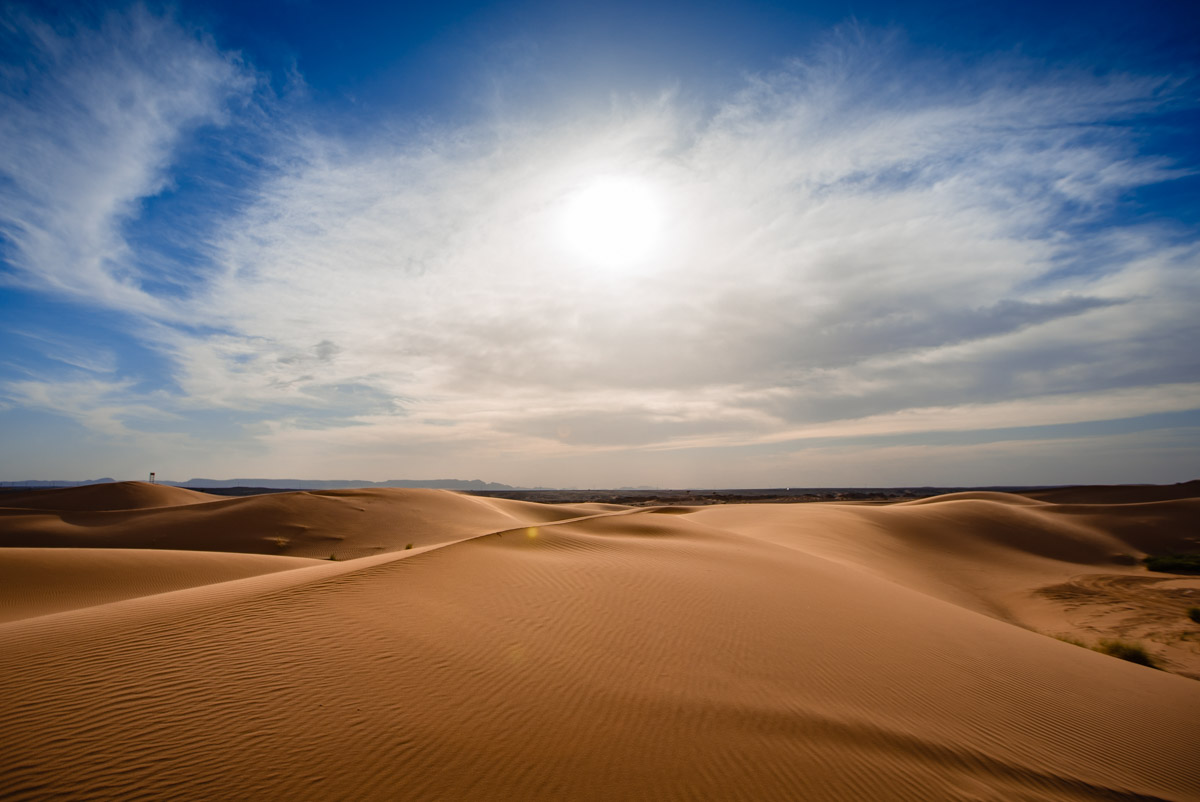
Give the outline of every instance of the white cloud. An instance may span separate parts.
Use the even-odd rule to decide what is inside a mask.
[[[1161,282],[1191,270],[1196,255],[1157,253],[1159,278],[1137,295],[1108,289],[1149,272],[1132,259],[1104,284],[1090,277],[1038,286],[1070,240],[1046,224],[1076,208],[1085,219],[1129,187],[1167,175],[1157,161],[1136,159],[1128,142],[1099,123],[1143,109],[1156,82],[1058,75],[1031,86],[1006,86],[1009,75],[964,91],[924,89],[915,104],[891,96],[920,88],[921,76],[888,61],[859,74],[852,59],[765,75],[708,121],[701,120],[674,97],[618,109],[609,117],[545,129],[461,130],[374,145],[368,152],[340,153],[316,142],[304,168],[267,187],[254,211],[228,230],[222,243],[227,273],[212,286],[205,310],[254,342],[255,366],[238,373],[272,377],[256,391],[273,395],[283,354],[328,339],[343,349],[322,380],[358,379],[434,404],[484,393],[496,414],[534,388],[562,402],[557,414],[577,408],[572,389],[606,390],[615,404],[628,389],[690,397],[700,388],[727,387],[732,404],[738,391],[813,385],[836,397],[862,391],[886,407],[891,388],[870,363],[937,374],[934,355],[955,348],[979,353],[1017,343],[1034,366],[1040,352],[1080,338],[1091,349],[1119,339],[1127,348],[1149,329],[1184,325],[1182,298],[1153,320],[1134,323]],[[589,175],[634,173],[659,186],[672,220],[660,261],[639,276],[608,276],[553,249],[552,219],[566,195]],[[976,402],[996,391],[939,375],[928,388],[950,402]],[[1126,327],[1117,338],[1086,328],[1085,320],[1101,315]],[[1034,382],[1014,390],[1018,395],[1086,388]],[[904,404],[938,400],[913,387]],[[892,69],[886,96],[870,82]]]
[[[248,90],[247,70],[208,43],[142,11],[71,39],[41,29],[48,67],[34,76],[32,102],[14,103],[6,131],[22,143],[4,156],[17,190],[3,197],[17,265],[27,279],[147,314],[157,346],[173,360],[176,412],[218,409],[258,414],[267,459],[321,462],[321,453],[408,454],[433,470],[477,454],[538,458],[767,442],[799,437],[1035,425],[1195,407],[1196,250],[1171,244],[1170,232],[1103,222],[1125,191],[1175,175],[1168,163],[1138,154],[1128,123],[1170,97],[1163,80],[1073,72],[1037,73],[1024,64],[996,62],[979,69],[912,59],[895,43],[863,33],[748,81],[742,92],[701,108],[673,92],[587,114],[513,111],[456,128],[385,126],[348,141],[311,133],[291,139],[241,215],[224,219],[196,245],[214,258],[205,282],[184,298],[155,297],[139,287],[119,226],[168,179],[172,147],[191,126],[221,120],[226,98]],[[554,235],[566,198],[596,176],[637,175],[659,193],[666,220],[656,261],[638,271],[607,273],[561,248]],[[1102,239],[1103,266],[1070,265]],[[28,403],[56,406],[26,387]],[[133,51],[111,44],[123,36],[140,44]]]

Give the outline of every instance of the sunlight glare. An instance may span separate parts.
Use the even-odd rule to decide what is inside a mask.
[[[645,181],[629,177],[605,177],[596,180],[584,188],[569,202],[562,220],[562,233],[566,246],[578,256],[597,265],[607,267],[623,267],[639,262],[649,255],[658,238],[660,225],[660,210],[655,194]]]

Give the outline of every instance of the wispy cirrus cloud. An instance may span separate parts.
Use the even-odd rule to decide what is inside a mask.
[[[63,381],[25,380],[8,382],[5,387],[7,399],[25,407],[56,413],[80,423],[90,432],[126,441],[138,435],[138,430],[129,426],[130,419],[144,420],[149,419],[160,420],[172,416],[145,398],[141,401],[132,401],[133,382],[129,380],[113,381],[99,378]]]
[[[126,13],[107,12],[96,29],[77,24],[54,27],[15,5],[5,12],[0,33],[13,60],[5,65],[0,103],[0,176],[0,231],[8,281],[139,313],[166,314],[164,301],[141,286],[148,278],[137,271],[138,255],[132,252],[122,228],[143,216],[145,201],[172,186],[172,163],[185,136],[198,127],[229,120],[229,99],[247,94],[255,79],[232,55],[219,52],[207,38],[135,4]]]
[[[508,109],[457,125],[381,123],[350,138],[316,132],[297,110],[257,108],[255,121],[282,134],[262,139],[273,169],[249,175],[236,214],[202,219],[188,247],[208,260],[184,294],[158,292],[137,274],[138,204],[171,181],[173,149],[197,126],[231,119],[228,102],[251,91],[251,69],[174,23],[137,10],[71,36],[29,26],[45,42],[41,65],[27,77],[31,101],[8,97],[20,145],[5,164],[4,216],[13,274],[31,284],[134,312],[172,368],[154,400],[182,416],[213,409],[249,417],[246,434],[287,465],[354,448],[407,457],[434,471],[471,459],[501,481],[547,482],[529,460],[519,476],[503,474],[513,455],[589,460],[602,452],[680,454],[689,448],[741,448],[828,433],[905,432],[1048,424],[1185,409],[1196,381],[1197,246],[1169,222],[1129,224],[1118,215],[1126,192],[1180,175],[1168,159],[1139,151],[1139,130],[1147,116],[1181,99],[1168,78],[1045,69],[1013,58],[969,66],[910,53],[898,37],[850,27],[770,73],[750,75],[732,95],[700,97],[684,87],[591,110]],[[607,273],[564,249],[556,234],[566,200],[598,175],[636,176],[659,194],[665,222],[655,257],[635,270]],[[51,127],[63,131],[37,162],[38,141]],[[126,404],[145,403],[145,387],[123,384]],[[23,384],[23,403],[48,405]]]

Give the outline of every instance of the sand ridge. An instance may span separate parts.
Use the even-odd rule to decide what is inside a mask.
[[[985,496],[907,505],[746,505],[661,509],[548,508],[435,491],[279,499],[271,505],[179,505],[193,516],[221,515],[217,540],[257,542],[275,514],[292,523],[310,512],[307,548],[330,530],[358,548],[388,544],[370,556],[343,562],[296,560],[297,567],[149,594],[0,625],[0,724],[8,735],[0,760],[0,796],[17,799],[114,797],[356,799],[1200,799],[1200,682],[1123,662],[1028,630],[1021,620],[1041,587],[1089,576],[1117,577],[1092,585],[1124,594],[1123,578],[1157,580],[1131,561],[1143,543],[1187,545],[1196,529],[1196,504],[1185,501],[1107,510]],[[138,516],[183,523],[190,543],[204,528],[151,508],[123,520],[139,539]],[[402,538],[371,531],[387,507]],[[126,549],[119,524],[103,522],[107,542]],[[23,556],[48,560],[77,550],[59,547]],[[277,563],[290,558],[249,554],[208,554]],[[74,525],[49,514],[51,538]],[[1168,601],[1148,613],[1164,620],[1175,611]],[[155,552],[130,551],[121,558],[136,562]]]

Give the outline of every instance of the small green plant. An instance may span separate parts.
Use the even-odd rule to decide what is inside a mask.
[[[408,550],[413,548],[413,543],[408,543],[405,548]]]
[[[1129,643],[1117,640],[1101,639],[1094,648],[1096,651],[1141,665],[1157,668],[1155,661],[1151,656],[1141,645]]]
[[[1176,573],[1200,573],[1200,554],[1191,553],[1173,554],[1147,556],[1143,561],[1147,568],[1152,571]]]
[[[328,561],[338,561],[338,559],[335,554],[331,554],[328,558]]]
[[[1188,618],[1192,621],[1196,623],[1200,623],[1200,607],[1190,607],[1187,612]]]

